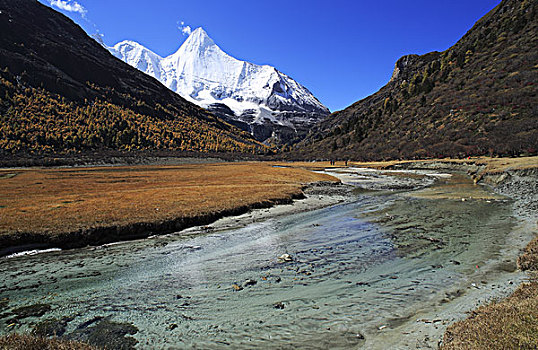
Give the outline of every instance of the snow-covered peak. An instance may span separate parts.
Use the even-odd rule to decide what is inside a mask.
[[[160,63],[163,58],[135,41],[125,40],[111,47],[108,48],[111,53],[118,58],[119,58],[136,68],[160,80],[161,80],[161,68]]]
[[[190,50],[194,51],[197,50],[202,51],[212,46],[216,46],[213,40],[209,37],[207,33],[202,27],[198,27],[192,32],[182,45],[185,50]]]
[[[133,66],[159,79],[162,83],[188,100],[206,108],[217,105],[224,105],[233,112],[232,118],[248,124],[266,125],[270,124],[297,130],[309,126],[329,114],[329,110],[324,106],[303,86],[273,67],[266,65],[258,65],[236,59],[219,48],[202,27],[194,30],[175,53],[167,57],[163,58],[136,42],[122,41],[109,50],[116,56]]]

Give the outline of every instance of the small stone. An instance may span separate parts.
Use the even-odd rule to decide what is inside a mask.
[[[276,302],[278,303],[273,304],[273,307],[276,309],[283,309],[285,308],[285,304],[281,302]]]
[[[175,323],[173,323],[169,325],[168,328],[169,330],[173,330],[177,328],[179,326]]]
[[[278,257],[279,262],[289,262],[293,261],[293,259],[290,254],[285,253],[287,254],[282,254],[282,255]]]
[[[244,287],[247,287],[252,286],[257,284],[257,281],[252,279],[247,279],[243,284]]]

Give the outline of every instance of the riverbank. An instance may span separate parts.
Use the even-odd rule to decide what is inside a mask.
[[[485,278],[474,276],[474,266],[487,267],[486,261],[503,259],[496,255],[512,225],[510,205],[504,199],[498,201],[413,198],[406,195],[431,186],[436,187],[456,177],[434,171],[410,172],[411,180],[405,180],[401,171],[367,171],[348,169],[347,178],[358,180],[364,189],[349,196],[351,200],[322,209],[266,218],[270,211],[293,209],[316,197],[333,197],[334,190],[322,186],[313,193],[306,193],[307,199],[269,209],[259,209],[237,217],[225,218],[214,223],[172,234],[116,244],[2,259],[0,269],[5,276],[2,297],[9,303],[0,324],[0,333],[10,332],[55,331],[65,339],[90,341],[105,327],[122,330],[114,339],[143,348],[195,347],[224,348],[228,344],[237,348],[268,347],[287,347],[335,348],[388,343],[381,338],[393,333],[395,342],[402,338],[400,325],[407,320],[413,321],[417,310],[432,309],[456,286],[468,295],[480,293],[484,290],[467,289],[472,281],[481,284]],[[511,272],[505,279],[520,282]],[[333,169],[331,173],[345,174],[345,169]],[[453,301],[444,305],[450,309],[459,299]],[[289,261],[278,258],[289,253]],[[96,346],[113,340],[106,338]],[[122,336],[127,331],[135,334]],[[26,315],[32,311],[35,317]]]
[[[516,235],[510,239],[516,240],[523,236],[525,241],[519,243],[522,248],[517,259],[519,270],[527,272],[528,283],[524,282],[513,293],[503,299],[503,292],[493,293],[484,299],[476,310],[470,310],[467,318],[451,323],[447,329],[445,323],[436,325],[434,321],[426,322],[423,330],[416,330],[417,334],[409,342],[421,341],[424,346],[432,346],[431,338],[439,334],[438,330],[446,329],[443,338],[438,344],[445,350],[502,348],[507,349],[529,349],[538,347],[538,189],[538,157],[504,159],[500,158],[480,158],[461,160],[438,160],[366,163],[352,163],[352,166],[372,168],[383,170],[412,170],[454,171],[465,173],[473,179],[475,183],[489,186],[498,194],[513,199],[512,206],[514,214],[520,223],[518,230],[529,234]],[[442,319],[441,313],[428,314],[430,320]],[[437,195],[426,188],[427,195]],[[528,242],[531,236],[536,237]]]
[[[511,233],[505,242],[505,235],[502,231],[496,242],[488,230],[487,237],[494,244],[505,244],[511,248],[505,251],[498,252],[498,248],[492,248],[496,252],[485,265],[486,259],[476,261],[481,266],[474,271],[469,272],[468,283],[464,282],[455,290],[449,290],[445,298],[436,296],[432,305],[419,312],[415,309],[409,314],[398,309],[395,317],[390,311],[385,317],[383,323],[370,322],[376,327],[359,328],[360,323],[351,322],[365,337],[366,346],[372,348],[384,346],[390,344],[408,344],[412,347],[419,346],[423,348],[437,348],[445,330],[456,321],[464,319],[468,311],[480,305],[484,305],[493,300],[497,300],[502,297],[506,297],[515,290],[517,285],[526,279],[521,272],[516,272],[516,258],[530,239],[529,231],[536,230],[536,212],[532,210],[536,191],[536,183],[532,167],[520,168],[507,167],[503,172],[491,171],[484,173],[485,166],[473,164],[446,164],[442,161],[437,164],[428,161],[423,163],[401,166],[397,164],[388,165],[380,171],[362,170],[356,168],[362,168],[361,164],[351,164],[356,169],[333,169],[329,172],[341,178],[344,183],[347,175],[353,181],[353,176],[357,176],[363,184],[368,183],[364,191],[354,192],[358,194],[363,193],[374,196],[384,196],[383,193],[396,193],[398,198],[411,197],[419,200],[406,202],[412,205],[401,205],[395,208],[387,208],[387,212],[383,212],[384,209],[377,209],[369,214],[361,214],[366,212],[360,209],[353,216],[358,215],[363,219],[367,220],[369,215],[373,218],[373,227],[385,228],[390,235],[391,246],[403,256],[421,254],[432,249],[433,255],[438,253],[438,247],[447,249],[451,246],[445,244],[460,233],[459,222],[467,222],[466,213],[471,209],[474,218],[479,218],[480,225],[487,225],[485,217],[491,218],[491,229],[499,228],[499,224],[510,226],[507,221],[511,221],[511,212],[515,213],[517,221],[522,223],[513,231],[505,230]],[[234,259],[240,254],[244,252],[245,248],[234,250],[233,254],[226,255],[227,250],[219,246],[229,239],[221,233],[244,227],[247,231],[256,226],[258,231],[260,225],[278,225],[288,217],[296,213],[306,212],[346,200],[349,196],[349,188],[343,185],[335,185],[334,178],[332,182],[324,182],[308,186],[301,182],[295,183],[306,198],[298,201],[293,201],[293,205],[280,205],[265,209],[251,210],[237,216],[227,216],[216,221],[209,225],[198,226],[182,231],[180,235],[196,239],[206,237],[212,237],[217,238],[222,235],[222,240],[214,254],[225,254],[228,258],[218,261],[222,264]],[[397,299],[405,295],[416,293],[410,300],[422,297],[427,298],[430,291],[428,287],[432,280],[426,279],[419,279],[409,276],[410,281],[405,289],[391,288],[376,285],[383,282],[387,278],[377,279],[372,274],[369,278],[361,277],[356,281],[352,278],[350,286],[368,289],[370,284],[377,286],[371,291],[380,295],[374,295],[372,300],[376,300],[372,307],[383,302],[383,296],[387,295]],[[121,255],[133,250],[133,244],[142,246],[169,247],[177,243],[175,234],[168,237],[157,237],[153,239],[107,246],[106,249],[89,248],[92,262],[96,251],[103,255],[107,250],[112,260],[117,254]],[[312,265],[306,270],[299,269],[297,273],[299,277],[304,273],[306,277],[289,279],[286,288],[300,288],[297,284],[307,283],[309,278],[320,278],[323,265],[319,264],[315,270]],[[300,169],[289,168],[305,165],[281,163],[279,164],[259,164],[272,169],[264,177],[275,181],[278,186],[286,182],[280,182],[275,174],[283,174],[289,171],[293,172]],[[445,215],[438,214],[441,221],[428,219],[430,203],[442,210],[446,202],[453,209],[461,207],[456,213],[461,213],[461,216]],[[460,264],[443,258],[426,267],[425,271],[434,270],[436,275],[447,273]],[[321,250],[317,246],[315,250],[308,246],[303,249],[290,250],[291,255],[298,258],[297,263],[310,260],[307,254],[317,255]],[[126,184],[122,182],[130,177],[128,172],[111,167],[113,175],[117,170],[117,176],[111,178],[108,186],[117,186],[113,184],[124,184],[128,187],[134,187],[132,183]],[[235,275],[218,283],[216,296],[224,297],[220,293],[220,285],[224,285],[241,280],[249,281],[255,274],[249,272],[242,276]],[[280,297],[284,302],[287,311],[286,315],[292,315],[299,310],[303,299],[295,305],[294,299],[285,295]],[[312,231],[321,230],[326,223],[319,224],[315,222],[300,228],[300,232],[297,236],[311,235]],[[269,258],[275,259],[289,247],[289,239],[283,239],[284,246],[274,251],[269,250]],[[529,298],[522,299],[529,296],[529,290],[525,288],[525,292],[516,292],[514,301],[529,304]],[[254,246],[256,258],[266,245],[266,236],[262,235]],[[535,249],[531,248],[525,258],[520,259],[520,266],[535,264],[532,255]],[[484,186],[475,186],[469,176],[474,177],[477,183],[494,186],[499,196],[484,190]],[[364,301],[366,295],[353,290],[346,298],[352,295],[359,298],[354,302],[348,304],[355,305]],[[331,235],[322,234],[318,237],[324,237],[347,233],[345,229],[339,228],[335,230],[329,230]],[[184,183],[183,191],[193,186],[200,180],[199,176]],[[84,254],[85,249],[66,252],[50,253],[50,260],[56,254]],[[197,252],[200,247],[207,247],[203,244],[193,243],[184,248]],[[258,285],[263,284],[268,273],[264,264],[263,274],[257,277]],[[307,163],[310,170],[321,170],[325,168],[325,164],[317,164]],[[394,273],[389,281],[402,281],[402,286],[406,278],[402,275]],[[498,213],[483,217],[480,213],[490,213],[492,209],[502,207],[506,209]],[[463,267],[469,265],[474,270],[474,264],[468,264],[469,258],[457,257]],[[322,308],[318,316],[326,316],[327,312],[331,313],[333,309],[323,309],[323,304],[315,305]],[[240,173],[253,175],[247,170],[253,164],[239,164],[245,167]],[[499,313],[491,313],[493,322],[499,326]],[[356,258],[359,247],[354,247],[350,252],[350,258]],[[343,205],[326,209],[324,213],[328,215],[333,210],[337,211]],[[147,263],[153,263],[154,259],[159,260],[160,253],[152,257],[148,257]],[[320,296],[317,292],[311,299],[317,303],[321,303]],[[230,264],[230,268],[240,266],[242,260],[238,258],[236,262]],[[206,273],[215,264],[209,263],[203,268]],[[465,244],[477,244],[474,240],[463,239]],[[93,270],[86,266],[80,273],[89,273]],[[486,329],[482,323],[478,323],[477,331]],[[101,177],[108,173],[103,170],[97,170]],[[139,187],[145,191],[148,189],[140,185],[144,181],[137,181]],[[477,227],[470,226],[468,233],[473,233]],[[447,226],[454,226],[451,231],[443,232]],[[513,202],[508,202],[504,195],[514,198]],[[236,176],[222,181],[237,181]],[[189,266],[198,261],[197,258],[184,266]],[[368,313],[362,316],[369,320],[372,316]],[[458,334],[458,329],[451,333],[451,338]],[[469,321],[476,324],[476,317],[471,317]],[[175,260],[184,255],[183,251],[174,258]],[[318,292],[320,287],[319,282],[314,282]],[[251,180],[241,179],[247,186]],[[69,275],[78,276],[75,272],[65,272]],[[120,256],[121,263],[125,265],[125,258]],[[431,186],[431,178],[435,178],[435,185]],[[348,232],[362,232],[362,230],[353,229]],[[439,230],[440,237],[433,236],[437,230]],[[104,273],[102,269],[95,267],[95,271]],[[428,204],[420,210],[420,203]],[[275,291],[282,292],[286,289],[276,288]],[[328,249],[327,244],[323,243],[323,250]],[[464,248],[460,254],[464,254],[469,248]],[[336,257],[343,259],[341,251]],[[269,303],[269,310],[273,310],[273,304]],[[453,175],[446,174],[444,170],[449,170]],[[177,281],[170,285],[177,288]],[[320,270],[320,276],[316,276],[316,270]],[[89,173],[95,176],[93,170],[89,169]],[[48,259],[46,254],[42,254],[44,260]],[[497,279],[495,274],[501,274],[501,278]],[[383,181],[387,177],[391,177],[390,181]],[[466,224],[473,225],[473,219]],[[456,258],[450,252],[450,259]],[[422,223],[432,223],[422,227]],[[326,297],[331,298],[332,294],[328,293]],[[288,168],[274,167],[275,166],[285,166]],[[478,180],[477,174],[483,175]],[[92,185],[99,186],[99,181]],[[427,236],[419,233],[428,232]],[[167,298],[166,305],[171,305]],[[164,182],[170,182],[166,179],[160,180]],[[495,332],[502,336],[503,332]],[[251,262],[251,257],[245,261]],[[11,261],[16,261],[23,258],[18,258]],[[173,268],[173,274],[178,272]],[[291,309],[297,305],[297,310]],[[145,330],[147,325],[140,328]],[[395,216],[400,219],[394,221]],[[140,256],[147,256],[146,252]],[[432,274],[429,278],[436,278]],[[238,164],[229,164],[234,167]],[[262,294],[266,297],[271,294]],[[244,290],[242,296],[246,297]],[[425,289],[420,289],[423,284]],[[251,239],[245,239],[246,243]],[[213,261],[212,255],[209,261]],[[417,271],[416,268],[409,271]],[[488,327],[494,330],[496,327]],[[158,276],[164,275],[159,272]],[[142,278],[145,282],[147,277]],[[218,276],[223,273],[219,271]],[[274,285],[282,286],[280,283]],[[418,207],[413,206],[414,202]],[[267,220],[272,218],[276,220]],[[162,253],[171,253],[167,251]]]
[[[320,182],[339,182],[334,177],[301,169],[281,168],[261,163],[221,163],[172,166],[99,167],[89,168],[24,169],[16,168],[0,170],[0,255],[28,249],[63,248],[73,248],[148,237],[157,234],[165,234],[180,231],[188,227],[206,225],[224,217],[243,214],[257,208],[267,208],[279,204],[291,203],[295,200],[305,198],[304,191],[309,184]]]

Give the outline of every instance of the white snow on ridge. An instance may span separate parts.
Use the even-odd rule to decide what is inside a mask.
[[[161,62],[163,58],[141,45],[133,41],[126,40],[116,44],[113,48],[109,48],[109,51],[116,57],[125,61],[134,67],[160,80],[161,80]]]
[[[306,88],[270,65],[258,65],[236,59],[221,50],[202,28],[196,28],[175,54],[163,58],[138,43],[131,41],[124,41],[108,48],[111,53],[134,67],[158,79],[166,86],[188,100],[203,107],[218,103],[224,104],[234,112],[237,117],[246,112],[254,116],[254,123],[261,124],[265,121],[275,124],[293,127],[293,123],[286,119],[285,112],[305,112],[305,118],[295,118],[294,123],[302,122],[311,124],[330,113]]]

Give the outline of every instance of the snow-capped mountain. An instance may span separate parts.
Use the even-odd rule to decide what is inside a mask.
[[[266,65],[258,65],[236,59],[227,54],[218,47],[202,28],[196,28],[175,54],[163,58],[138,43],[131,41],[124,41],[108,48],[111,53],[136,68],[158,79],[166,86],[188,100],[210,110],[232,123],[251,132],[258,139],[264,141],[269,139],[273,141],[287,142],[305,135],[311,126],[329,114],[329,110],[318,101],[308,89],[273,67]]]

